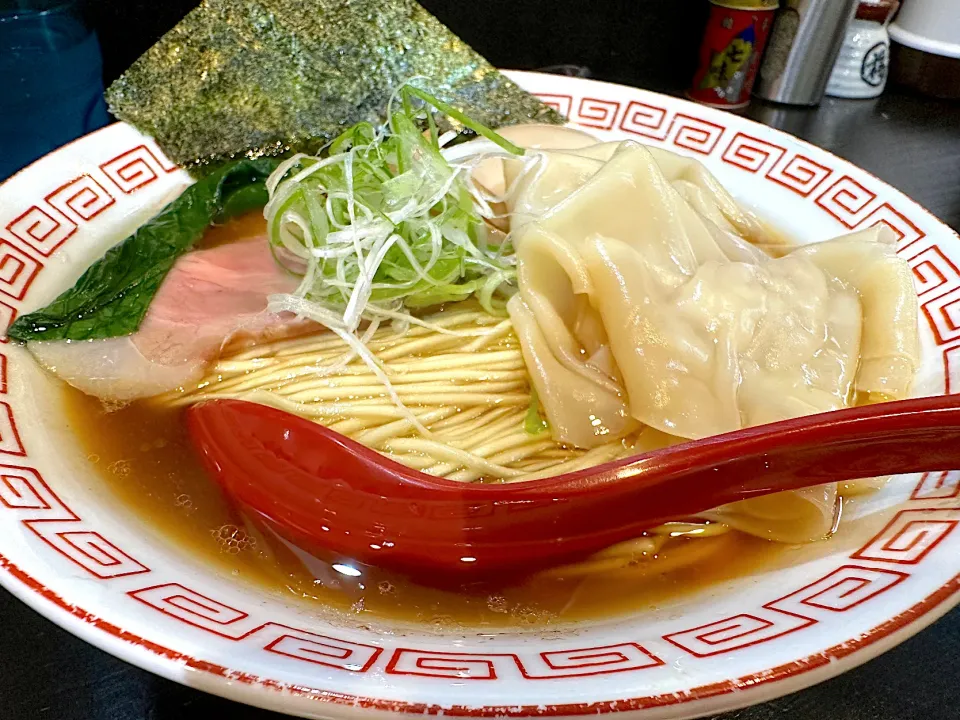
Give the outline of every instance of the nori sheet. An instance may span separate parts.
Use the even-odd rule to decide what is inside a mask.
[[[142,56],[105,93],[112,113],[154,137],[168,157],[178,164],[196,169],[244,154],[249,157],[284,154],[291,151],[316,152],[323,143],[357,121],[381,122],[389,99],[402,82],[419,77],[417,85],[492,128],[529,121],[563,123],[561,116],[510,81],[413,0],[205,0]]]

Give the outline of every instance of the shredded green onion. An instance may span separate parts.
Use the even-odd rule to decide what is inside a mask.
[[[530,403],[525,417],[524,426],[525,431],[531,435],[537,435],[549,429],[549,424],[541,415],[538,395],[535,388],[531,386],[530,399]]]
[[[382,130],[367,123],[356,124],[333,141],[322,156],[298,155],[282,164],[267,183],[271,198],[265,210],[275,258],[303,278],[297,296],[342,315],[342,328],[352,333],[370,310],[426,307],[475,296],[488,312],[503,313],[503,298],[516,278],[511,245],[492,246],[461,169],[450,165],[443,157],[430,105],[511,153],[520,154],[524,151],[445,103],[416,88],[407,85],[401,90],[402,110],[393,113]],[[415,99],[425,103],[418,109],[414,108]]]

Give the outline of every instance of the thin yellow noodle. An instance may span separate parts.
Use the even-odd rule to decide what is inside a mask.
[[[502,434],[497,437],[486,440],[481,444],[475,444],[469,449],[476,454],[486,457],[515,448],[533,444],[537,442],[536,436],[532,436],[522,430],[518,432],[516,431],[510,434]],[[544,446],[544,450],[552,445],[551,440],[549,445]],[[541,441],[549,438],[543,437]]]
[[[474,407],[465,409],[454,407],[455,413],[447,418],[439,421],[431,427],[435,427],[437,432],[446,433],[454,433],[458,428],[471,423],[482,417],[480,422],[484,422],[487,419],[504,413],[511,412],[511,408],[499,408],[493,409],[481,407]]]
[[[493,332],[486,336],[478,338],[467,345],[465,349],[468,352],[475,352],[482,349],[493,342],[501,339],[510,338],[513,332],[512,326],[509,321],[505,321],[497,326]]]
[[[557,463],[539,471],[524,475],[522,479],[537,479],[541,477],[547,477],[569,472],[573,472],[608,462],[631,453],[620,442],[613,442],[592,449],[566,461]]]
[[[413,396],[440,396],[445,400],[444,404],[455,403],[460,395],[484,395],[488,393],[495,396],[512,392],[522,392],[525,384],[517,382],[505,383],[472,383],[468,385],[458,385],[452,384],[443,388],[437,388],[435,383],[423,383],[407,385],[399,385],[394,388],[401,398]],[[309,400],[313,402],[370,396],[375,397],[387,397],[382,386],[372,385],[361,385],[352,387],[332,386],[319,386],[315,384],[297,383],[276,388],[274,392],[295,400]]]
[[[537,443],[529,443],[523,446],[511,448],[502,452],[491,455],[487,460],[495,465],[513,467],[518,462],[537,453],[550,446],[551,439]],[[466,482],[476,481],[483,477],[483,473],[473,468],[465,468],[446,475],[448,479]],[[522,468],[516,468],[519,472],[523,472]]]
[[[451,353],[442,357],[430,357],[416,363],[398,363],[391,366],[392,371],[398,374],[415,368],[422,371],[433,370],[443,370],[464,367],[479,366],[488,369],[518,369],[525,368],[522,354],[518,349],[493,351],[481,354],[471,353]]]
[[[467,411],[462,412],[463,418],[457,417],[451,418],[449,422],[440,429],[450,441],[471,436],[483,428],[495,422],[499,422],[503,418],[509,416],[511,422],[520,423],[526,414],[524,408],[508,407],[503,407],[490,410],[484,410],[482,415],[474,416],[469,415]],[[471,408],[470,413],[475,412]]]
[[[218,398],[236,398],[273,406],[321,423],[416,470],[462,482],[493,480],[511,482],[572,472],[634,453],[636,438],[612,441],[588,451],[559,445],[546,433],[531,435],[524,428],[530,400],[529,378],[518,340],[509,321],[476,311],[435,314],[428,322],[457,334],[453,335],[414,324],[400,334],[391,326],[381,327],[367,343],[396,392],[415,418],[432,433],[430,439],[419,436],[410,419],[392,400],[373,372],[335,335],[324,333],[279,340],[229,353],[216,362],[200,382],[155,399],[164,405],[181,406]],[[714,537],[730,529],[719,523],[668,523],[633,541],[616,545],[578,564],[553,571],[566,577],[581,577],[598,572],[628,569],[651,556],[672,536]]]
[[[363,428],[358,431],[354,439],[368,446],[377,447],[383,442],[393,437],[399,437],[412,431],[412,424],[405,418],[400,420],[388,423],[377,428]],[[435,427],[434,423],[453,416],[458,410],[454,407],[444,407],[427,412],[417,417],[421,423]],[[483,408],[475,408],[475,412],[479,413],[483,412]]]
[[[434,461],[434,458],[417,453],[393,453],[389,458],[415,470],[425,471]]]
[[[524,431],[522,425],[516,421],[520,419],[513,413],[500,419],[489,423],[481,430],[476,431],[464,437],[459,437],[451,440],[451,442],[460,446],[475,448],[494,439],[518,435],[529,440],[536,439]]]
[[[560,447],[547,436],[528,435],[523,427],[529,401],[529,381],[520,347],[509,321],[472,310],[437,314],[426,321],[431,327],[413,324],[400,334],[392,327],[380,327],[368,343],[401,400],[434,437],[430,441],[418,436],[409,418],[390,400],[384,387],[360,359],[349,355],[347,345],[331,334],[317,334],[285,339],[238,351],[220,359],[197,385],[167,394],[158,401],[180,406],[217,398],[234,398],[264,403],[325,424],[376,449],[430,472],[462,480],[519,478],[528,468],[545,473],[574,469],[622,455],[625,449],[619,441],[587,452]]]
[[[357,433],[362,431],[367,427],[367,423],[360,419],[353,418],[349,419],[328,423],[326,426],[330,429],[342,435],[353,436]],[[409,420],[404,419],[403,422],[406,422],[409,428]]]
[[[420,452],[431,455],[435,458],[445,458],[454,460],[465,466],[481,470],[485,474],[505,478],[516,478],[522,475],[522,471],[517,470],[493,463],[470,453],[463,451],[444,443],[422,438],[412,437],[410,438],[397,438],[384,443],[384,448],[392,452],[398,450],[402,452]]]
[[[551,568],[541,574],[546,577],[560,577],[568,579],[609,572],[623,569],[633,564],[654,558],[665,542],[667,538],[654,536],[645,536],[614,545],[599,552],[587,559],[573,564]]]
[[[515,439],[511,442],[505,439],[502,447],[492,446],[483,446],[476,443],[467,443],[454,440],[447,440],[447,444],[481,458],[490,458],[495,455],[502,454],[509,458],[510,452],[521,448],[536,445],[536,440],[532,438],[528,439]],[[439,463],[431,470],[431,474],[453,477],[458,473],[455,464],[445,463]],[[530,453],[520,453],[509,461],[511,468],[517,462],[529,456]],[[553,441],[547,438],[546,444],[542,445],[541,449],[552,447]],[[473,472],[476,468],[466,467],[465,471]],[[477,475],[478,479],[482,475]]]

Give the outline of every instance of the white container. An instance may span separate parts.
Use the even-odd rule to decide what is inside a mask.
[[[843,44],[833,67],[826,89],[826,95],[842,98],[871,98],[880,95],[884,90],[889,72],[890,50],[890,39],[887,26],[896,8],[896,3],[863,2],[855,17],[848,26]],[[959,4],[960,0],[950,0]]]
[[[890,30],[890,35],[897,42],[908,47],[925,52],[951,58],[960,58],[960,0],[907,0]]]

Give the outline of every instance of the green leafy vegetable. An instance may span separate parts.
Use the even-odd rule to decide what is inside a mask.
[[[241,160],[225,165],[190,187],[132,235],[111,249],[82,275],[76,284],[43,309],[20,317],[8,330],[8,337],[21,341],[38,340],[76,340],[99,339],[130,334],[137,330],[154,296],[174,262],[200,239],[209,225],[264,205],[268,198],[264,181],[278,165],[279,160],[262,158],[254,160]]]

